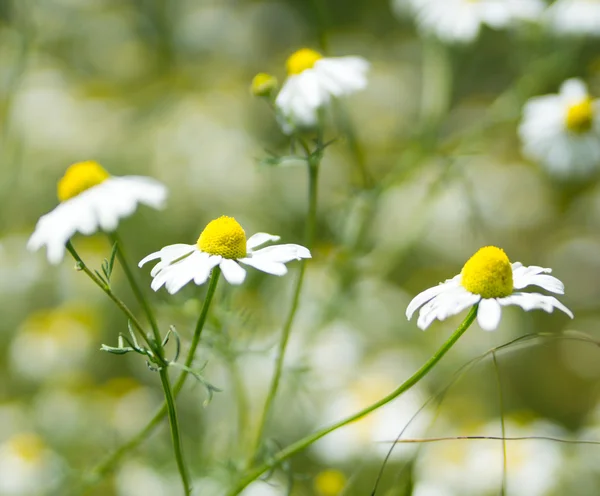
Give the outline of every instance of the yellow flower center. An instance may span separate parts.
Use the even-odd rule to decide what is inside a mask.
[[[297,51],[288,58],[286,63],[288,75],[290,76],[299,74],[308,69],[310,69],[314,66],[316,62],[322,58],[322,54],[310,49],[304,48]]]
[[[480,249],[467,261],[462,270],[462,284],[465,289],[471,293],[480,295],[483,298],[494,298],[505,297],[513,293],[513,278],[512,267],[510,261],[505,253],[502,249],[492,246],[488,246]]]
[[[319,473],[315,478],[314,485],[316,492],[319,496],[340,496],[346,485],[346,477],[340,470],[328,469]]]
[[[593,104],[591,98],[588,97],[583,100],[570,106],[567,111],[566,122],[567,129],[575,133],[581,134],[587,132],[592,128],[593,120]]]
[[[59,180],[57,190],[58,199],[63,202],[76,196],[88,189],[93,187],[101,183],[110,177],[107,171],[100,166],[96,161],[86,161],[71,165],[67,170],[64,176]]]
[[[245,232],[241,226],[234,218],[226,216],[221,216],[208,224],[201,234],[197,242],[197,246],[202,251],[214,255],[218,255],[228,259],[236,259],[246,257],[246,237]]]

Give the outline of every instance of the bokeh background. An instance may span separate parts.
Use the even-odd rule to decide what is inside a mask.
[[[298,162],[275,167],[262,161],[269,153],[288,154],[289,144],[266,105],[249,94],[249,82],[259,70],[285,77],[285,58],[304,45],[332,55],[360,55],[372,62],[368,89],[336,106],[326,135],[339,140],[327,149],[322,165],[317,235],[272,422],[268,426],[269,449],[277,449],[384,396],[422,364],[460,322],[460,316],[421,332],[403,313],[413,295],[459,272],[466,259],[482,245],[501,245],[512,260],[551,268],[567,287],[563,301],[577,317],[507,308],[498,331],[486,334],[475,325],[424,382],[380,412],[328,436],[244,493],[250,495],[370,495],[390,444],[428,400],[402,437],[500,435],[503,415],[508,436],[551,436],[574,440],[600,440],[600,351],[595,343],[564,338],[600,338],[600,188],[595,178],[558,181],[522,157],[516,128],[526,99],[555,91],[567,77],[581,77],[600,95],[600,49],[597,38],[555,36],[534,22],[504,32],[484,28],[475,44],[452,47],[419,36],[412,21],[384,0],[325,1],[173,0],[0,0],[0,495],[40,495],[167,496],[181,491],[165,425],[99,483],[83,491],[79,482],[97,463],[142,427],[162,401],[159,382],[139,356],[114,356],[98,351],[102,343],[112,345],[127,323],[110,302],[68,259],[53,268],[42,253],[30,253],[24,248],[38,218],[56,205],[56,183],[70,163],[94,158],[114,175],[143,174],[164,181],[171,193],[166,211],[140,210],[118,228],[131,258],[135,261],[169,243],[194,242],[207,221],[223,214],[235,216],[248,232],[279,233],[284,241],[302,243],[307,195],[306,172]],[[190,380],[178,402],[196,495],[220,496],[240,472],[271,375],[275,349],[299,267],[281,279],[254,272],[241,288],[219,287],[197,363],[208,380],[223,390],[206,406],[206,389]],[[396,446],[386,467],[376,495],[458,496],[502,494],[503,454],[500,441],[456,441]],[[600,492],[600,446],[525,440],[507,442],[506,494],[594,496]],[[174,324],[187,345],[206,289],[189,286],[171,298],[164,290],[152,295],[163,330]],[[88,264],[97,268],[111,250],[107,239],[77,236],[73,242]],[[531,332],[546,335],[505,349],[474,363],[448,388],[457,369],[492,348]],[[117,292],[140,313],[118,266],[114,275]],[[138,274],[149,290],[150,276],[145,269]]]

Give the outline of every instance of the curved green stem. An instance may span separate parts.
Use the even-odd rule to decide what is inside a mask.
[[[411,388],[427,375],[431,370],[452,347],[470,326],[476,318],[478,306],[474,305],[465,319],[448,339],[425,364],[395,390],[388,395],[371,405],[336,423],[322,429],[294,443],[278,452],[267,461],[247,474],[227,495],[233,496],[238,494],[249,484],[266,472],[307,447],[331,432],[363,417],[383,406],[396,398]]]
[[[165,402],[145,427],[128,441],[107,457],[91,471],[91,475],[87,484],[89,487],[100,480],[113,469],[125,454],[134,449],[146,439],[162,421],[167,413],[167,405]],[[220,274],[220,270],[217,266],[213,271],[203,306],[197,322],[191,344],[184,363],[187,369],[191,367],[207,317],[212,300],[215,293]],[[176,382],[173,388],[173,394],[176,399],[189,375],[189,370],[183,369]]]
[[[306,260],[302,260],[301,265],[292,298],[291,306],[283,327],[275,365],[275,369],[259,422],[256,436],[251,448],[248,464],[250,466],[259,450],[266,426],[279,385],[283,369],[285,354],[291,331],[298,307],[306,269]],[[318,176],[320,161],[320,155],[310,154],[307,147],[303,145],[307,154],[307,160],[309,176],[309,201],[305,234],[305,244],[308,248],[312,247],[316,225],[317,202],[318,192]]]

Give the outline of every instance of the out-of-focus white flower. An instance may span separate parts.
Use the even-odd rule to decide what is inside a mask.
[[[238,285],[244,281],[247,272],[239,263],[244,264],[273,275],[283,276],[287,273],[286,263],[295,260],[311,258],[310,251],[305,247],[294,244],[274,245],[254,251],[255,248],[267,242],[280,240],[279,236],[263,233],[256,233],[247,240],[245,232],[239,223],[232,217],[222,216],[208,223],[195,245],[179,244],[166,246],[159,251],[149,255],[139,262],[140,267],[149,261],[160,259],[151,272],[153,279],[151,286],[155,292],[164,285],[169,293],[174,294],[191,281],[198,285],[204,284],[209,277],[214,267],[219,266],[229,284]]]
[[[14,436],[0,445],[0,493],[4,496],[40,496],[52,494],[62,475],[62,464],[58,458],[43,442],[37,435],[29,433],[22,433]]]
[[[304,48],[297,51],[289,57],[286,64],[288,76],[275,100],[275,105],[280,113],[280,122],[285,133],[290,134],[298,127],[312,127],[318,124],[318,109],[329,103],[332,97],[339,97],[351,94],[365,88],[367,84],[367,79],[366,75],[369,68],[369,63],[361,57],[354,56],[338,57],[324,57],[319,53],[310,49]]]
[[[436,319],[443,321],[448,317],[457,314],[474,305],[478,305],[477,320],[482,329],[490,331],[498,327],[501,317],[502,306],[516,305],[527,311],[541,309],[551,313],[555,307],[573,318],[572,312],[554,297],[535,293],[527,293],[518,291],[530,285],[534,285],[557,294],[564,294],[564,286],[561,281],[550,275],[551,269],[535,266],[525,267],[519,262],[511,263],[503,250],[493,246],[487,246],[477,251],[465,264],[460,274],[417,295],[410,303],[406,311],[406,316],[410,320],[415,311],[421,306],[417,325],[424,330]]]
[[[118,472],[115,478],[115,485],[117,496],[170,496],[173,492],[173,485],[162,475],[152,468],[135,461],[128,461]]]
[[[600,2],[593,0],[557,0],[548,8],[545,14],[547,23],[556,33],[560,34],[580,36],[600,36]]]
[[[600,101],[591,99],[584,83],[577,79],[570,79],[561,84],[560,93],[531,98],[524,107],[522,120],[518,130],[522,142],[524,155],[533,160],[538,161],[551,173],[561,177],[576,176],[586,176],[600,169]]]
[[[77,231],[88,236],[100,230],[109,231],[115,230],[120,219],[133,214],[139,203],[158,209],[163,207],[167,194],[166,188],[159,182],[151,178],[138,176],[112,177],[95,161],[85,161],[70,166],[58,184],[58,197],[61,203],[53,210],[40,218],[27,246],[32,252],[43,246],[47,246],[48,260],[54,265],[63,259],[66,243]]]
[[[498,440],[445,440],[424,445],[416,464],[416,478],[417,482],[414,492],[414,496],[477,496],[497,494],[502,483],[503,463],[502,441]],[[507,465],[506,469],[507,487],[506,493],[515,496],[546,496],[557,482],[563,461],[561,447],[552,441],[534,440],[515,440],[506,442]],[[529,425],[522,425],[508,419],[505,423],[507,437],[548,436],[556,436],[558,427],[544,422],[536,422]],[[499,421],[482,426],[481,431],[475,431],[474,435],[485,436],[501,436]]]
[[[58,309],[38,311],[30,315],[20,328],[10,346],[9,352],[12,367],[20,374],[29,379],[41,381],[69,377],[78,367],[82,366],[91,348],[95,331],[95,324],[93,316],[88,312],[81,309],[69,308],[58,308]]]
[[[362,418],[333,432],[316,442],[312,448],[317,456],[328,463],[339,463],[369,456],[384,458],[390,448],[390,444],[398,435],[422,406],[425,400],[418,390],[413,388],[402,396]],[[387,395],[397,386],[388,375],[383,375],[379,372],[366,373],[356,382],[332,397],[331,397],[319,423],[325,425],[338,421],[374,403]],[[416,436],[422,435],[429,419],[429,411],[423,411],[414,420],[407,431]],[[412,446],[396,446],[392,454],[398,457],[405,457],[408,451],[412,452]]]
[[[414,17],[419,29],[423,34],[432,35],[447,43],[470,43],[477,38],[483,24],[498,29],[510,27],[517,22],[526,20],[531,21],[538,19],[544,8],[544,3],[539,0],[394,0],[398,11],[408,10]]]
[[[286,485],[274,480],[268,481],[256,481],[250,484],[241,494],[241,496],[284,496],[288,494],[288,491]]]

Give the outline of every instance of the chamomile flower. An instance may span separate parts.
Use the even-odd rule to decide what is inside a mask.
[[[280,237],[265,233],[256,233],[248,239],[241,225],[233,217],[221,216],[207,225],[194,245],[182,244],[169,245],[156,252],[149,255],[139,262],[140,268],[149,261],[160,259],[151,272],[153,279],[151,286],[155,292],[164,285],[169,293],[174,294],[191,281],[198,285],[205,284],[213,268],[219,266],[225,278],[230,284],[239,285],[245,280],[246,271],[240,263],[270,274],[281,276],[287,273],[286,263],[295,260],[311,258],[310,250],[297,244],[272,245],[255,251],[257,247],[271,241],[278,241]]]
[[[406,311],[406,316],[410,320],[415,311],[421,307],[417,324],[423,331],[436,319],[441,321],[477,304],[477,320],[482,329],[489,331],[496,329],[500,321],[502,306],[517,305],[527,311],[537,309],[541,309],[551,313],[555,307],[573,318],[572,312],[554,297],[536,293],[527,293],[520,290],[533,284],[555,294],[564,294],[564,286],[561,281],[550,275],[551,269],[535,266],[525,267],[519,262],[511,263],[503,250],[493,246],[487,246],[479,250],[467,261],[459,275],[419,294],[410,303]]]
[[[539,0],[396,0],[396,4],[399,10],[407,9],[414,17],[419,30],[424,34],[432,35],[447,43],[469,43],[475,40],[484,24],[496,29],[507,28],[519,21],[528,20],[536,20],[543,10],[544,4]]]
[[[339,97],[351,94],[365,88],[367,84],[366,74],[369,68],[369,63],[361,57],[354,56],[338,57],[324,57],[319,53],[310,49],[304,48],[297,51],[289,57],[286,64],[288,76],[275,100],[275,105],[280,114],[280,122],[285,133],[290,134],[297,127],[312,127],[318,124],[318,109],[329,103],[332,97]]]
[[[28,249],[34,251],[46,245],[49,263],[58,264],[64,256],[65,245],[76,232],[87,235],[91,235],[100,229],[104,231],[115,231],[120,219],[133,214],[139,203],[158,209],[163,207],[167,194],[165,186],[152,178],[137,176],[113,177],[94,160],[72,164],[58,183],[57,193],[60,204],[53,210],[40,218],[32,235],[27,244]]]
[[[577,79],[569,79],[562,84],[559,93],[532,98],[526,104],[523,110],[523,116],[519,129],[519,134],[522,141],[524,155],[533,160],[538,161],[552,173],[558,176],[586,176],[600,168],[600,101],[591,99],[584,83]]]
[[[596,0],[557,0],[546,10],[546,19],[547,23],[553,31],[559,34],[579,36],[600,36],[600,3]]]

